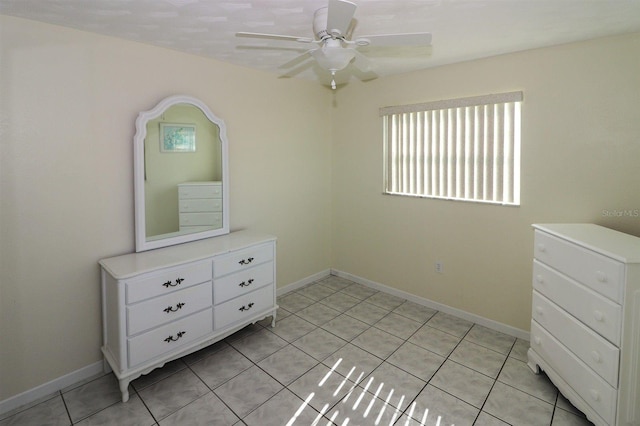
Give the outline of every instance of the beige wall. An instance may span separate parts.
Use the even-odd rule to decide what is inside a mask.
[[[593,222],[640,236],[640,34],[529,51],[448,66],[346,86],[337,93],[333,119],[333,267],[447,305],[524,330],[529,330],[531,293],[532,223],[557,222]],[[381,120],[378,116],[378,107],[511,91],[524,90],[522,137],[522,194],[520,207],[505,207],[459,202],[382,195],[382,155]],[[632,217],[607,216],[602,210],[629,210]],[[444,261],[444,273],[436,274],[433,266],[436,261]]]
[[[278,282],[284,286],[330,267],[330,119],[329,92],[313,82],[279,79],[272,75],[172,51],[8,17],[0,17],[0,138],[0,401],[101,360],[101,328],[98,259],[134,251],[132,143],[137,112],[150,109],[167,95],[184,94],[198,97],[226,122],[230,147],[231,229],[250,228],[278,235]]]

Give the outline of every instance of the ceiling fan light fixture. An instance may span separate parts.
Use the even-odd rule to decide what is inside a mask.
[[[351,49],[342,47],[339,40],[334,40],[328,39],[321,48],[312,53],[313,55],[321,67],[333,72],[341,70],[347,67],[349,64],[355,57],[355,52]]]

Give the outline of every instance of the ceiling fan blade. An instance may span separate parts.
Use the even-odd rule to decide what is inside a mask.
[[[297,75],[310,68],[314,65],[314,61],[310,60],[311,61],[304,62],[298,66],[294,68],[291,69],[285,73],[279,76],[278,78],[291,78],[296,76]]]
[[[431,33],[406,33],[404,34],[397,34],[375,35],[357,37],[355,41],[356,44],[363,45],[368,41],[370,46],[427,46],[431,44],[432,37]]]
[[[379,77],[375,72],[368,70],[370,71],[364,71],[357,69],[355,69],[350,73],[354,76],[360,80],[360,81],[365,82],[372,80],[373,80]]]
[[[347,31],[352,20],[357,7],[356,4],[345,0],[328,0],[327,25],[326,30],[331,34],[337,32],[341,35],[346,35]]]
[[[287,41],[292,41],[306,43],[310,43],[314,41],[314,39],[307,37],[302,37],[282,35],[272,34],[259,33],[243,32],[237,32],[235,36],[239,37],[256,38]]]
[[[300,55],[297,56],[291,60],[279,66],[280,69],[283,69],[290,68],[299,64],[312,57],[312,52],[318,49],[310,49],[312,50],[308,50]]]
[[[365,56],[359,52],[354,50],[355,54],[354,61],[353,59],[353,64],[356,68],[365,73],[371,71],[373,67],[373,65],[369,59]]]
[[[368,58],[374,61],[378,58],[415,58],[415,59],[428,57],[432,55],[433,49],[432,45],[420,46],[379,46],[375,45],[371,46],[358,47],[357,50]]]
[[[262,50],[267,51],[274,51],[295,52],[305,52],[306,50],[301,47],[294,47],[274,46],[252,45],[238,45],[235,49],[242,50],[251,50],[258,51]]]

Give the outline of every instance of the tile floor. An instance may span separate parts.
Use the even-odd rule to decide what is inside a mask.
[[[534,375],[526,365],[527,342],[335,276],[331,276],[279,298],[277,326],[271,329],[269,319],[247,327],[224,340],[198,352],[172,362],[132,382],[130,386],[131,400],[122,404],[116,380],[112,374],[102,375],[58,392],[30,406],[0,416],[0,426],[19,425],[241,425],[419,425],[587,425],[591,424],[564,399],[544,375]]]

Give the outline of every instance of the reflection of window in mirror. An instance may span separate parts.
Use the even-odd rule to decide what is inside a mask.
[[[144,185],[145,199],[146,238],[179,232],[179,208],[178,185],[188,182],[216,182],[222,180],[222,153],[218,126],[211,122],[198,107],[187,104],[178,104],[170,107],[158,118],[147,122],[147,132],[144,144],[145,167],[145,180]],[[184,150],[173,151],[164,149],[161,138],[161,123],[178,123],[193,126],[196,137],[195,152]]]

